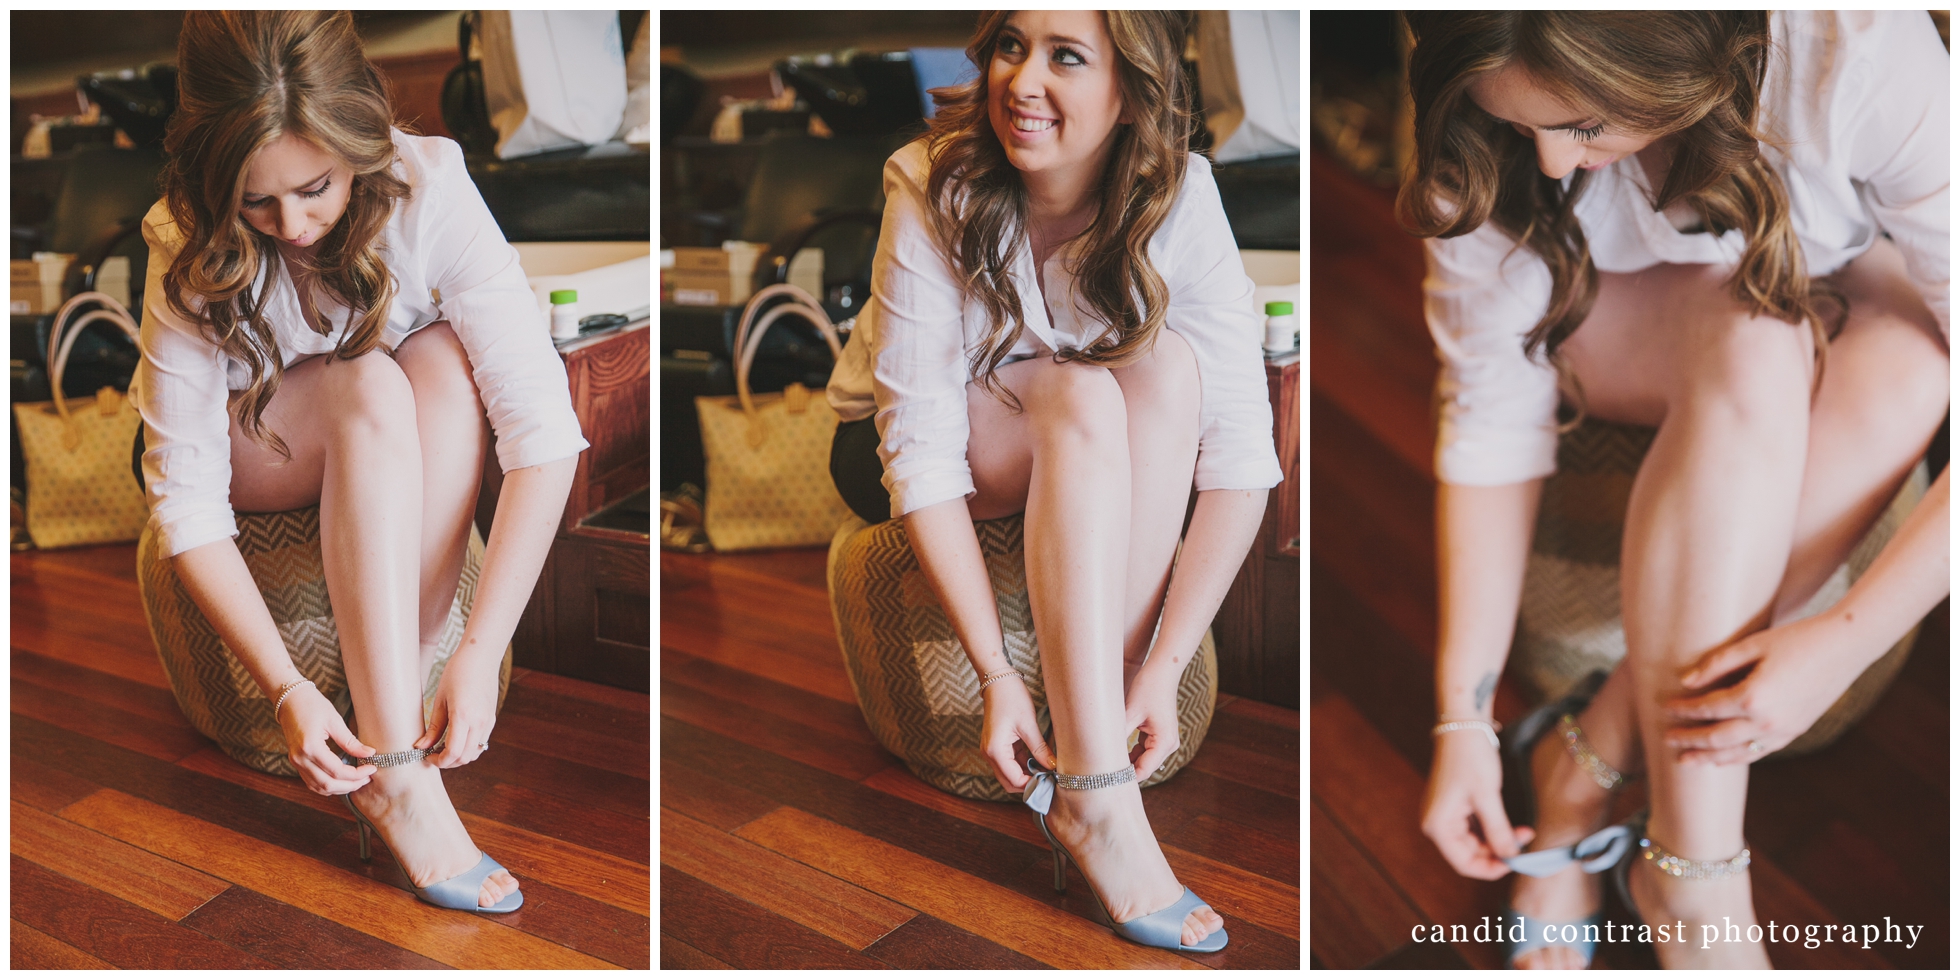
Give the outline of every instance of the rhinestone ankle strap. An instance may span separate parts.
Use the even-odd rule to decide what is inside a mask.
[[[411,749],[390,753],[379,754],[363,759],[350,756],[336,748],[336,752],[348,764],[355,767],[366,765],[372,765],[378,768],[386,768],[409,764],[420,760],[427,756],[437,754],[442,750],[443,745],[439,744],[431,749]]]
[[[1116,786],[1133,781],[1135,774],[1134,767],[1125,767],[1124,769],[1096,775],[1069,775],[1056,772],[1054,777],[1059,787],[1072,790],[1091,790]]]
[[[1623,775],[1600,757],[1590,744],[1574,715],[1569,713],[1561,716],[1558,722],[1558,729],[1565,742],[1567,752],[1576,764],[1583,770],[1603,789],[1610,791],[1616,788],[1624,782]]]
[[[1751,862],[1750,851],[1746,846],[1731,859],[1699,861],[1683,858],[1665,850],[1646,837],[1640,841],[1643,858],[1652,862],[1658,870],[1673,877],[1692,880],[1720,880],[1743,874]]]

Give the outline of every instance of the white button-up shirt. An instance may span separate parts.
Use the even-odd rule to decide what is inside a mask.
[[[412,196],[398,203],[377,244],[398,288],[379,342],[391,350],[418,329],[446,318],[463,345],[497,443],[498,461],[505,471],[563,459],[588,447],[571,404],[566,371],[552,344],[515,251],[504,238],[466,170],[460,147],[446,138],[411,136],[395,130],[396,175],[409,182]],[[144,466],[152,523],[167,557],[238,533],[229,499],[231,472],[227,404],[229,392],[247,387],[249,374],[208,339],[203,329],[174,314],[166,300],[161,277],[182,246],[184,237],[161,200],[146,216],[142,230],[150,251],[140,338],[142,356],[132,397],[146,424]],[[348,311],[322,296],[319,314],[334,327],[324,337],[306,326],[291,278],[276,257],[261,274],[256,289],[272,288],[265,310],[285,365],[335,349],[349,327]]]
[[[1771,44],[1759,111],[1764,158],[1785,183],[1793,223],[1811,277],[1830,274],[1869,249],[1884,231],[1902,251],[1910,279],[1946,333],[1949,307],[1949,57],[1925,12],[1805,11],[1771,14]],[[1556,469],[1558,382],[1549,364],[1523,355],[1522,341],[1550,304],[1551,277],[1542,261],[1490,223],[1456,239],[1428,239],[1425,313],[1443,363],[1436,470],[1443,483],[1498,486],[1546,476]],[[1743,232],[1681,234],[1652,204],[1654,195],[1640,162],[1629,156],[1594,174],[1575,208],[1596,267],[1602,272],[1629,273],[1663,263],[1737,265],[1746,247]]]
[[[964,300],[948,256],[930,229],[925,189],[928,167],[923,141],[907,145],[888,160],[884,173],[885,207],[871,294],[829,383],[829,401],[846,422],[875,415],[893,517],[975,493],[968,462],[967,382],[973,381],[972,354],[984,346],[992,327],[980,302]],[[1251,300],[1253,285],[1244,270],[1207,161],[1194,153],[1170,214],[1148,244],[1149,259],[1169,290],[1166,327],[1185,339],[1195,354],[1201,391],[1200,442],[1195,489],[1266,489],[1281,481],[1261,352],[1262,327]],[[1043,268],[1046,293],[1038,285],[1031,248],[1024,240],[1009,273],[1021,298],[1025,329],[1007,359],[1052,355],[1063,346],[1085,347],[1105,329],[1078,293],[1064,257],[1071,249],[1058,249]]]

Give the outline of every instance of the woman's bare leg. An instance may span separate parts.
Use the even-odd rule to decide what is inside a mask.
[[[1912,287],[1897,247],[1884,239],[1833,277],[1851,304],[1844,329],[1830,342],[1825,372],[1813,407],[1805,472],[1795,531],[1795,546],[1775,603],[1775,621],[1780,623],[1799,612],[1847,558],[1889,503],[1927,448],[1948,408],[1950,377],[1947,353],[1935,318]]]
[[[1044,684],[1054,728],[1054,750],[1064,773],[1101,774],[1129,766],[1126,744],[1123,657],[1134,488],[1126,389],[1110,371],[1096,367],[1037,358],[1002,367],[998,377],[1022,402],[1019,413],[973,385],[969,389],[969,462],[977,491],[968,508],[977,520],[1024,512],[1024,540],[1031,609],[1042,647]],[[1172,905],[1183,893],[1149,827],[1136,783],[1092,791],[1059,790],[1049,818],[1051,828],[1079,859],[1117,922],[1129,921]],[[1223,925],[1208,907],[1186,917],[1184,939],[1195,943]],[[1142,391],[1143,372],[1132,377]]]
[[[1851,303],[1845,328],[1831,341],[1826,370],[1813,404],[1791,556],[1775,598],[1777,622],[1794,615],[1849,556],[1921,456],[1945,413],[1948,400],[1948,356],[1935,321],[1911,286],[1896,248],[1884,241],[1835,277]],[[1533,763],[1540,819],[1538,848],[1577,839],[1603,822],[1610,797],[1566,759],[1562,747],[1540,746]],[[1631,772],[1640,766],[1641,748],[1627,664],[1622,664],[1579,720],[1601,756]],[[1597,882],[1576,871],[1549,879],[1518,878],[1514,891],[1514,907],[1539,918],[1568,919],[1577,910],[1598,907]],[[1576,953],[1553,947],[1521,959],[1520,965],[1576,964]]]
[[[488,425],[465,350],[445,320],[424,328],[407,338],[395,352],[395,360],[409,381],[414,394],[416,427],[422,455],[423,497],[418,623],[421,673],[426,678],[435,658],[457,589],[467,549],[488,438]]]
[[[1186,341],[1169,329],[1162,329],[1150,357],[1111,371],[1124,395],[1131,463],[1131,522],[1124,604],[1124,690],[1146,659],[1168,589],[1172,566],[1190,497],[1198,447],[1201,404],[1195,357]]]
[[[283,511],[318,503],[321,515],[322,557],[360,739],[382,753],[408,749],[422,732],[419,624],[422,467],[413,390],[399,365],[378,351],[350,360],[308,359],[289,368],[263,419],[284,440],[292,456],[290,462],[244,436],[234,420],[232,429],[233,507],[242,512]],[[473,868],[480,857],[448,798],[437,769],[423,762],[382,769],[354,796],[419,886],[445,880]],[[506,873],[487,878],[479,901],[492,905],[517,887]]]
[[[1810,417],[1810,347],[1805,328],[1748,315],[1727,297],[1720,269],[1662,265],[1641,273],[1602,279],[1599,303],[1567,349],[1593,409],[1605,418],[1659,424],[1659,432],[1633,484],[1622,552],[1622,608],[1635,706],[1646,756],[1651,814],[1647,834],[1657,845],[1691,860],[1725,860],[1740,851],[1748,766],[1682,766],[1660,739],[1669,721],[1660,705],[1679,690],[1678,671],[1705,653],[1765,624],[1792,549]],[[1635,897],[1652,920],[1684,920],[1694,934],[1698,923],[1727,919],[1745,927],[1755,921],[1748,876],[1694,882],[1660,875],[1644,860],[1634,871]],[[1761,944],[1719,943],[1707,950],[1672,943],[1658,950],[1667,966],[1768,966]]]

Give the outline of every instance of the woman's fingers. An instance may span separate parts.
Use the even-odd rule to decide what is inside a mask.
[[[1762,654],[1757,645],[1749,640],[1745,640],[1718,648],[1705,655],[1680,676],[1682,684],[1689,689],[1701,688],[1761,658]]]
[[[435,746],[448,725],[449,719],[447,699],[439,695],[435,701],[429,722],[423,735],[413,743],[413,747],[419,749],[428,749]]]
[[[1157,735],[1146,731],[1145,742],[1146,746],[1145,750],[1135,763],[1136,777],[1139,781],[1145,780],[1155,773],[1177,748],[1179,744],[1175,735]]]
[[[336,742],[351,756],[358,758],[366,758],[374,754],[375,750],[361,742],[346,726],[344,721],[336,713],[329,723],[328,735]]]
[[[995,769],[997,780],[1009,791],[1018,793],[1025,787],[1028,777],[1018,771],[1015,761],[1012,740],[985,746],[984,753]]]
[[[1746,717],[1744,703],[1749,693],[1749,681],[1745,680],[1742,684],[1712,690],[1693,696],[1677,696],[1669,698],[1665,703],[1665,709],[1676,718],[1694,720],[1718,720]]]
[[[1494,794],[1477,796],[1473,801],[1476,815],[1482,829],[1484,838],[1490,850],[1494,852],[1496,858],[1507,858],[1515,856],[1518,852],[1517,836],[1509,822],[1500,798]]]
[[[1031,755],[1046,768],[1053,770],[1058,767],[1051,750],[1044,741],[1039,731],[1031,723],[1017,733]]]
[[[1747,761],[1752,753],[1748,746],[1752,740],[1762,745],[1764,733],[1760,725],[1748,718],[1736,718],[1710,725],[1669,728],[1665,736],[1668,746],[1681,751],[1680,760],[1719,764]]]

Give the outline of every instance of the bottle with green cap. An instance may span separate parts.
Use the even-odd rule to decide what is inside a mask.
[[[554,340],[576,339],[579,335],[578,294],[576,290],[565,289],[551,291],[548,298],[551,304],[550,333]]]
[[[1298,322],[1292,302],[1268,302],[1265,306],[1266,319],[1264,348],[1269,357],[1296,351],[1298,344]]]

